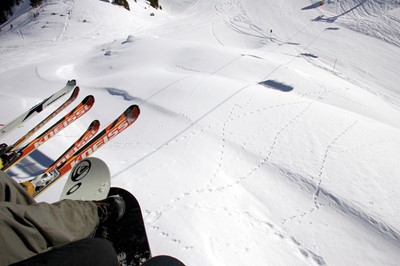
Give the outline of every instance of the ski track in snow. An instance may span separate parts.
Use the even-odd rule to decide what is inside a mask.
[[[69,5],[67,4],[65,5],[68,5],[66,14],[68,14],[65,17],[65,21],[63,25],[62,30],[58,37],[55,39],[58,41],[62,40],[64,36],[67,31],[69,24],[70,19],[71,21],[71,13],[75,5],[75,0],[71,0]],[[65,1],[64,3],[66,3]]]
[[[374,0],[365,0],[361,1],[351,0],[346,1],[338,1],[330,8],[325,11],[320,19],[328,22],[332,22],[336,21],[339,25],[343,25],[351,29],[383,40],[393,45],[400,46],[400,18],[395,15],[399,13],[400,3],[398,0],[388,0],[384,1]]]

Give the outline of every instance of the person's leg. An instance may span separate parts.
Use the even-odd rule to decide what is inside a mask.
[[[88,201],[63,200],[59,202],[51,204],[43,202],[30,205],[24,205],[7,202],[0,202],[0,265],[5,265],[34,256],[55,247],[59,247],[68,243],[88,237],[95,229],[99,223],[98,208],[95,203]]]
[[[30,205],[36,203],[36,201],[27,193],[23,187],[12,178],[2,171],[0,171],[0,202],[12,202],[18,204]]]
[[[86,201],[82,201],[66,200],[51,204],[45,202],[37,203],[19,184],[6,174],[0,171],[0,264],[5,265],[28,258],[46,251],[52,248],[61,246],[74,241],[80,240],[89,236],[95,229],[99,223],[98,208],[94,202]]]
[[[20,262],[11,265],[14,266],[23,266],[27,265],[31,266],[40,265],[45,266],[43,265],[71,266],[69,265],[80,266],[92,265],[101,266],[111,266],[118,265],[117,255],[112,245],[112,243],[105,239],[97,238],[89,238],[74,242],[67,245],[54,249]]]
[[[102,222],[112,222],[117,220],[123,215],[125,207],[124,201],[117,197],[111,197],[99,202],[74,200],[64,200],[51,204],[44,202],[37,203],[21,186],[10,177],[0,170],[0,265],[7,265],[33,256],[49,250],[90,236],[96,228],[100,221],[99,216],[99,212],[102,214],[100,218]]]

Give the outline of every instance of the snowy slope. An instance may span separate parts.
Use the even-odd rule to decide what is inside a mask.
[[[334,21],[347,26],[350,28],[368,35],[370,35],[386,41],[397,46],[400,46],[399,34],[400,36],[400,2],[397,0],[377,0],[361,1],[354,0],[350,1],[338,1],[326,8],[327,13],[320,18],[329,22]]]
[[[79,100],[90,93],[96,97],[96,104],[88,114],[10,172],[18,180],[38,173],[82,132],[94,118],[100,119],[103,127],[132,103],[141,106],[141,116],[134,125],[94,155],[107,161],[113,176],[112,183],[130,190],[141,201],[153,254],[172,254],[190,265],[397,265],[400,258],[399,167],[400,138],[399,39],[398,1],[354,1],[326,2],[322,8],[307,0],[274,1],[270,0],[159,0],[163,10],[150,9],[143,1],[130,1],[131,11],[97,0],[49,0],[36,10],[30,10],[2,27],[0,34],[0,99],[3,104],[0,120],[3,124],[64,85],[68,79],[76,78],[82,90]],[[55,201],[63,181],[41,196],[40,200]],[[32,121],[3,141],[9,144],[36,122]]]

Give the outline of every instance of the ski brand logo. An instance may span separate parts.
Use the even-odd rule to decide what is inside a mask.
[[[73,149],[69,150],[67,154],[65,154],[64,158],[58,162],[55,166],[55,168],[57,168],[59,167],[69,159],[81,148],[87,143],[89,142],[93,135],[95,135],[97,131],[95,130],[91,130],[90,133],[92,134],[89,134],[83,138],[83,140],[78,144],[80,145],[76,145]]]
[[[75,182],[80,180],[84,178],[90,170],[91,166],[91,162],[88,160],[83,160],[74,168],[72,173],[71,174],[71,179]]]
[[[76,163],[77,162],[88,157],[92,154],[103,145],[116,136],[121,132],[131,125],[130,124],[130,123],[126,121],[125,121],[119,125],[103,136],[95,141],[90,147],[78,156],[77,157],[71,165],[73,167]]]
[[[82,180],[88,174],[92,166],[90,161],[88,160],[82,160],[82,161],[78,163],[71,174],[71,180],[74,182],[78,182],[72,188],[68,190],[67,195],[70,195],[78,190],[82,184],[83,183],[78,181]]]
[[[46,134],[39,139],[38,140],[34,145],[35,149],[37,148],[52,137],[61,131],[66,127],[79,118],[88,111],[91,107],[92,106],[87,105],[83,105],[83,108],[80,109],[73,113],[64,121],[53,128]]]

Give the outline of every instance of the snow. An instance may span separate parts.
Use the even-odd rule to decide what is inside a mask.
[[[176,256],[188,265],[397,265],[400,258],[400,180],[400,106],[399,71],[400,61],[399,0],[356,0],[327,1],[320,7],[310,0],[273,1],[269,0],[159,0],[163,10],[154,10],[141,0],[129,1],[131,11],[100,0],[48,0],[35,10],[26,6],[26,0],[18,14],[0,28],[0,99],[1,103],[0,124],[5,124],[41,100],[63,87],[68,79],[77,79],[82,92],[73,105],[91,93],[97,100],[90,112],[11,170],[10,174],[19,181],[39,173],[83,132],[92,120],[99,119],[103,128],[131,104],[139,104],[141,116],[131,127],[94,154],[109,164],[113,185],[129,189],[141,203],[153,255],[166,254]],[[10,144],[52,111],[52,107],[1,141]],[[64,183],[64,179],[42,194],[39,200],[56,201]]]

